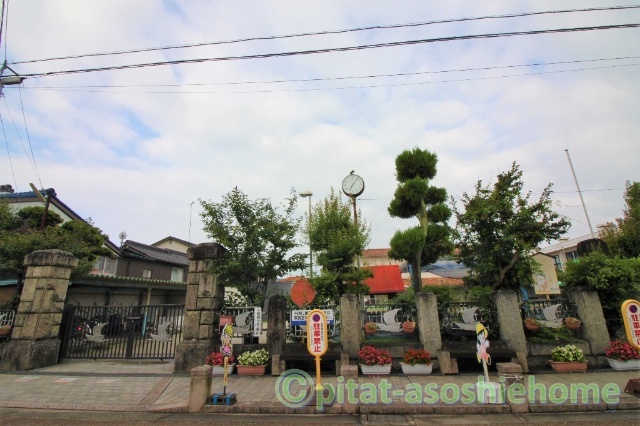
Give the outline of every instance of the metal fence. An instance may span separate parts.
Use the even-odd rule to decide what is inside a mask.
[[[234,318],[232,326],[233,333],[233,337],[240,338],[247,340],[259,337],[262,331],[262,325],[263,319],[262,312],[262,308],[254,306],[249,306],[241,307],[238,306],[234,307],[226,307],[221,311],[221,315],[228,315]]]
[[[334,340],[338,338],[340,334],[340,312],[337,306],[305,306],[304,308],[294,307],[289,307],[289,321],[287,321],[287,336],[293,340],[302,340],[306,337],[307,331],[307,324],[306,320],[309,312],[314,309],[319,309],[324,311],[327,317],[327,333],[329,338]]]
[[[7,339],[11,336],[11,332],[13,328],[13,324],[15,319],[15,310],[3,309],[0,312],[0,339]]]
[[[403,332],[402,323],[406,321],[416,322],[417,315],[415,305],[403,303],[391,303],[387,304],[365,304],[362,314],[363,324],[370,323],[375,323],[378,328],[378,332],[398,333]]]
[[[476,331],[476,324],[481,323],[485,327],[489,334],[490,338],[495,339],[499,336],[499,325],[497,319],[497,315],[492,304],[470,301],[466,302],[446,303],[439,306],[439,310],[441,333],[445,339],[456,340],[475,339]]]
[[[174,357],[177,343],[182,340],[182,324],[184,307],[180,305],[148,305],[142,306],[69,307],[64,311],[61,332],[61,358],[150,359],[169,359]]]
[[[572,302],[565,298],[556,298],[554,299],[531,299],[525,302],[520,305],[521,316],[523,320],[527,318],[531,318],[541,322],[543,326],[547,323],[552,326],[556,322],[561,325],[563,319],[567,317],[573,317],[578,318],[575,305]]]

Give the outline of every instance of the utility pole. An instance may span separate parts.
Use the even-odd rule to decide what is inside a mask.
[[[25,78],[20,76],[12,69],[8,66],[6,60],[2,64],[0,71],[0,97],[2,94],[2,90],[4,86],[9,85],[15,85],[22,84]],[[14,75],[7,75],[5,78],[4,74],[5,70],[11,71]]]
[[[569,153],[569,149],[565,149],[565,151],[571,170],[578,192],[583,208],[592,238],[596,238],[595,237],[589,216],[587,212],[586,206],[583,199],[582,192],[580,189],[578,182],[572,163]]]

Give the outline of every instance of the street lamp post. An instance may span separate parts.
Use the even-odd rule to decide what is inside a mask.
[[[303,191],[298,194],[303,198],[308,197],[309,199],[308,215],[309,247],[309,266],[310,270],[309,271],[310,277],[313,277],[312,260],[311,236],[311,198],[313,194],[312,191]]]

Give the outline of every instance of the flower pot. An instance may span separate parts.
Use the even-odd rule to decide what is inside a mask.
[[[624,361],[611,359],[607,359],[608,362],[611,368],[615,370],[640,370],[640,359],[636,359],[628,360]]]
[[[221,315],[219,319],[219,330],[220,328],[221,332],[225,325],[229,324],[233,324],[234,318],[234,316],[228,315]]]
[[[586,372],[587,368],[587,361],[579,362],[561,362],[549,361],[551,365],[553,370],[560,373],[581,372]]]
[[[565,318],[564,323],[567,328],[571,330],[576,330],[580,329],[581,325],[581,321],[575,318],[574,318],[569,317]]]
[[[402,362],[400,362],[403,374],[408,375],[427,375],[432,373],[433,363],[427,364],[417,364],[413,365]]]
[[[217,376],[224,375],[224,368],[223,364],[218,366],[212,366],[212,374],[213,376]],[[227,366],[227,374],[232,374],[235,364],[230,362]]]
[[[11,333],[11,327],[10,325],[6,325],[4,326],[0,326],[0,337],[6,337],[10,335]]]
[[[527,330],[534,332],[539,330],[539,325],[536,323],[538,322],[524,320],[524,325]]]
[[[255,366],[251,365],[237,365],[236,368],[238,375],[263,375],[265,374],[267,365],[259,365]]]
[[[376,334],[378,328],[376,327],[378,326],[366,324],[364,328],[365,334],[369,335],[373,335]]]
[[[380,375],[389,375],[391,371],[391,364],[379,365],[368,365],[360,364],[360,368],[363,375],[369,376]]]
[[[405,333],[413,333],[415,329],[415,322],[406,321],[402,323],[402,328]]]

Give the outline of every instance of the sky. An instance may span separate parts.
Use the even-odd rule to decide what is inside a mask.
[[[515,161],[523,169],[525,189],[537,198],[547,184],[553,183],[554,209],[571,220],[570,238],[590,233],[566,153],[568,149],[593,228],[623,215],[625,181],[640,181],[640,28],[628,28],[427,42],[354,50],[248,59],[220,60],[46,76],[28,76],[50,72],[197,59],[240,57],[464,36],[640,23],[640,9],[591,11],[460,21],[467,18],[640,4],[636,2],[590,1],[377,1],[244,1],[240,2],[120,0],[82,2],[61,0],[7,0],[0,51],[13,71],[27,76],[22,85],[4,86],[0,106],[3,131],[0,152],[0,184],[11,184],[17,192],[29,191],[29,183],[55,190],[59,198],[81,216],[90,219],[116,243],[122,230],[130,240],[150,244],[170,236],[198,243],[209,241],[202,228],[200,200],[217,202],[235,186],[251,198],[268,198],[278,206],[294,191],[313,191],[312,205],[326,197],[353,170],[365,180],[365,190],[356,203],[372,230],[369,248],[386,248],[394,231],[418,225],[417,220],[391,218],[386,211],[396,187],[394,159],[403,151],[418,147],[438,154],[438,173],[431,184],[445,188],[455,201],[473,191],[478,179],[489,185]],[[303,216],[308,208],[308,198],[300,198],[296,215]],[[204,44],[204,46],[158,50],[149,48]],[[340,29],[398,26],[336,33]],[[111,53],[141,49],[147,51],[115,55]],[[279,38],[304,33],[326,34]],[[220,44],[214,42],[266,38]],[[71,56],[76,58],[22,62]],[[446,20],[455,22],[408,25]]]

